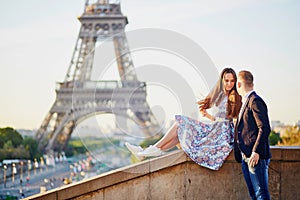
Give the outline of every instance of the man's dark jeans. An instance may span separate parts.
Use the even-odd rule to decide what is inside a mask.
[[[257,165],[253,167],[248,166],[247,159],[243,159],[242,162],[242,169],[243,173],[248,189],[250,196],[252,200],[270,200],[270,197],[268,189],[268,168],[270,160],[271,159],[259,159],[259,161]]]

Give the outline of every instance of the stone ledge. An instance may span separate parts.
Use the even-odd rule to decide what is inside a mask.
[[[188,158],[184,152],[180,150],[177,150],[160,157],[154,158],[124,167],[104,173],[94,177],[82,180],[83,181],[78,182],[48,191],[44,193],[34,195],[25,199],[47,199],[51,200],[58,199],[67,199],[75,196],[79,196],[85,193],[92,192],[101,188],[105,188],[122,182],[137,178],[156,171],[186,162]]]
[[[114,199],[107,195],[112,195],[117,191],[117,197],[121,197],[128,192],[137,192],[142,191],[143,198],[153,197],[164,191],[162,188],[167,187],[168,183],[167,179],[175,181],[174,183],[171,183],[171,186],[177,188],[180,195],[185,196],[189,194],[196,194],[193,190],[186,190],[184,185],[189,185],[189,182],[195,175],[199,177],[202,183],[207,183],[213,176],[216,181],[220,179],[223,183],[228,178],[235,179],[240,183],[235,186],[230,186],[234,194],[230,194],[229,198],[238,197],[240,191],[234,187],[242,187],[241,191],[245,190],[245,188],[239,164],[235,162],[233,153],[231,153],[225,162],[223,167],[217,172],[201,167],[190,160],[182,150],[177,150],[160,157],[147,160],[128,166],[121,168],[75,183],[26,198],[27,199],[38,200],[83,199]],[[270,181],[274,188],[273,196],[278,196],[287,197],[287,192],[290,184],[294,184],[293,188],[300,185],[298,184],[289,183],[290,180],[297,181],[299,177],[300,157],[300,147],[272,147],[271,151],[273,156],[270,167]],[[200,187],[198,183],[194,180],[190,188],[196,188]],[[204,190],[198,194],[206,192],[207,197],[215,195]],[[284,194],[280,194],[277,188],[282,186]],[[294,176],[287,176],[287,173],[292,170]],[[185,173],[190,174],[188,180]],[[161,181],[160,188],[156,187]],[[216,186],[222,185],[211,183]],[[179,175],[174,177],[174,173]],[[223,187],[227,187],[227,182]],[[198,169],[196,170],[189,171],[192,169]],[[213,191],[218,190],[216,187]],[[139,198],[141,197],[136,194]]]

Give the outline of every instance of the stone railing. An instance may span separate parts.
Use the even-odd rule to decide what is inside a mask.
[[[124,199],[128,200],[159,199],[168,199],[173,200],[178,199],[213,199],[240,200],[249,199],[246,186],[243,177],[240,164],[234,161],[233,153],[231,153],[227,160],[219,171],[213,171],[200,166],[196,164],[187,157],[183,151],[179,150],[158,158],[148,160],[109,172],[72,184],[26,198],[32,200],[60,200],[64,199],[85,200],[119,200]],[[273,200],[290,200],[300,199],[300,147],[274,147],[272,150],[272,158],[269,170],[269,189]]]

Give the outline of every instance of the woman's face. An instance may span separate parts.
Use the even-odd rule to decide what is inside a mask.
[[[225,92],[228,92],[234,87],[235,81],[234,77],[232,73],[225,73],[223,77],[223,83]]]

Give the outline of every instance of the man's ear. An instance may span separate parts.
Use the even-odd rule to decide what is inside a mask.
[[[237,87],[240,88],[241,86],[241,82],[237,82]]]

